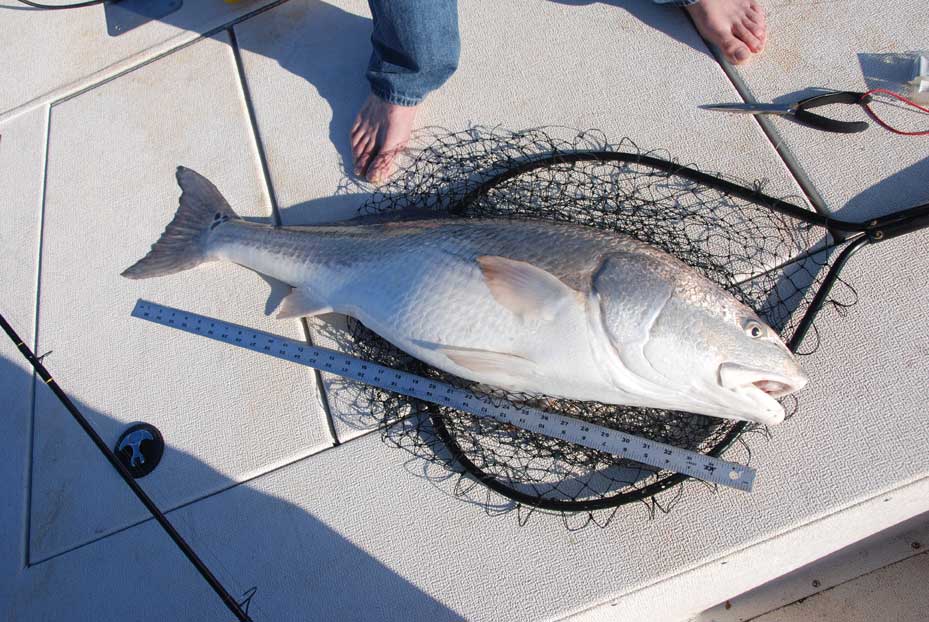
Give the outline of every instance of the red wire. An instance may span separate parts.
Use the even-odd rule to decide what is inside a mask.
[[[879,124],[886,129],[896,134],[908,136],[929,136],[929,130],[923,131],[909,132],[900,130],[890,125],[880,118],[871,108],[869,103],[864,103],[863,106],[871,117]],[[924,113],[929,114],[929,108],[924,107],[905,97],[895,92],[880,88],[876,88],[866,92],[864,96],[870,96],[874,94],[881,94],[890,96],[902,102],[915,108]]]

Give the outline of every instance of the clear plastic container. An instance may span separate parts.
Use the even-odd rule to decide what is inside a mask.
[[[914,101],[921,104],[925,104],[929,103],[929,52],[914,52],[912,68],[911,79],[907,84],[907,96]]]

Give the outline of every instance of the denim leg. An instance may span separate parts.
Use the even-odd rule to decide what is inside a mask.
[[[659,4],[675,6],[686,6],[695,4],[700,0],[653,0],[654,3]]]
[[[460,48],[458,25],[457,0],[369,0],[373,21],[372,45],[373,51],[366,75],[374,94],[390,103],[406,106],[416,105],[430,92],[440,87],[457,70]]]

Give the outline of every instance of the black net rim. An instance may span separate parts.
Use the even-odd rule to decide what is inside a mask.
[[[711,175],[670,161],[639,153],[618,151],[580,150],[573,152],[561,152],[553,154],[543,154],[527,160],[521,165],[504,171],[483,182],[451,209],[451,213],[463,213],[469,205],[497,186],[518,176],[545,166],[591,161],[632,162],[638,165],[645,165],[707,185],[806,222],[821,225],[821,217],[800,207],[766,195],[757,188],[748,188],[729,181],[717,175]],[[426,408],[435,432],[455,461],[471,476],[492,490],[512,500],[538,509],[559,512],[582,512],[612,508],[646,499],[694,478],[681,474],[676,474],[631,491],[622,491],[601,498],[569,501],[530,495],[505,485],[500,480],[481,469],[469,458],[447,429],[442,415],[434,405],[428,404]],[[736,442],[752,424],[744,421],[735,424],[718,443],[704,453],[717,458]]]
[[[542,510],[557,512],[583,512],[614,508],[627,504],[644,500],[694,478],[681,474],[676,474],[631,491],[620,491],[612,495],[594,499],[575,500],[569,501],[530,495],[505,485],[495,477],[488,474],[471,461],[449,432],[444,422],[444,418],[432,404],[426,406],[430,415],[430,419],[437,436],[444,444],[453,458],[472,477],[494,491],[514,501]],[[706,455],[718,457],[738,440],[751,424],[747,422],[738,422],[729,431]]]
[[[374,217],[388,220],[445,217],[480,218],[541,218],[561,222],[557,206],[547,213],[496,208],[497,201],[515,200],[519,207],[527,197],[542,196],[553,188],[563,193],[554,197],[557,203],[576,195],[558,190],[567,170],[586,176],[587,167],[614,166],[620,175],[631,175],[633,185],[617,194],[610,184],[586,197],[609,203],[602,211],[597,204],[590,204],[597,215],[617,214],[631,223],[650,242],[656,230],[666,253],[689,252],[694,247],[678,245],[664,236],[672,229],[654,229],[647,220],[657,202],[686,186],[660,185],[658,193],[638,195],[640,189],[651,192],[651,180],[680,178],[695,187],[703,186],[732,205],[732,221],[726,216],[725,231],[734,231],[745,221],[740,203],[765,215],[755,231],[771,240],[781,230],[786,248],[802,243],[787,262],[813,260],[810,283],[797,285],[788,275],[785,281],[803,295],[795,317],[778,317],[778,331],[795,353],[805,332],[817,333],[812,318],[825,301],[843,309],[853,304],[834,299],[828,292],[847,253],[871,241],[870,224],[842,221],[813,211],[798,197],[776,198],[762,192],[765,181],[749,182],[715,172],[701,172],[694,164],[681,164],[667,152],[642,150],[628,138],[612,143],[597,130],[545,127],[514,131],[499,127],[477,127],[457,132],[436,128],[424,128],[432,140],[408,152],[410,162],[393,180],[381,188],[359,209],[359,218]],[[546,486],[548,482],[533,478],[542,470],[529,454],[518,454],[520,445],[503,445],[506,450],[498,454],[492,443],[511,438],[470,423],[464,413],[422,403],[375,395],[369,398],[380,402],[382,439],[390,445],[407,450],[416,457],[444,466],[448,474],[457,473],[454,495],[468,498],[475,483],[514,502],[513,509],[545,510],[567,516],[587,512],[588,520],[600,524],[593,511],[614,509],[636,501],[644,502],[651,512],[664,509],[656,494],[677,488],[679,498],[685,483],[692,481],[714,491],[718,486],[669,471],[656,470],[653,480],[623,480],[626,474],[603,476],[626,487],[600,490],[602,479],[589,488],[569,488],[537,489],[533,482]],[[752,433],[767,435],[767,428],[756,423],[728,420],[696,450],[716,458],[735,445],[745,454],[735,460],[750,463],[751,450],[745,438]],[[351,340],[361,339],[355,352],[391,365],[408,366],[408,354],[385,352],[363,324],[360,332],[352,332]],[[561,450],[540,442],[539,460],[566,460],[569,467],[584,469],[585,455],[548,453]],[[691,265],[699,270],[721,270],[722,266],[701,261],[708,256],[699,254]],[[696,192],[684,196],[683,213],[689,214],[688,200],[705,201],[707,195]],[[540,195],[534,195],[535,177],[525,174],[533,171],[543,179]],[[559,138],[548,133],[551,129],[574,132],[573,138]],[[425,369],[421,363],[409,371],[426,375],[442,371]],[[611,212],[614,198],[632,206]],[[723,288],[739,287],[730,271]],[[598,171],[590,177],[596,183],[612,177]],[[698,220],[711,212],[699,212],[696,224],[712,224],[711,219]],[[516,442],[534,446],[535,440],[514,437]],[[846,246],[839,259],[833,263],[832,252]],[[641,221],[637,210],[651,204]],[[757,255],[740,255],[738,261],[752,260]],[[813,238],[828,240],[825,247],[818,246]],[[838,278],[855,298],[854,288]],[[474,445],[485,437],[491,446]],[[820,264],[817,255],[825,251],[826,259]],[[763,301],[743,292],[757,305]],[[407,422],[409,408],[417,415]],[[609,228],[629,234],[625,227]],[[779,297],[774,304],[789,304]],[[644,185],[635,183],[641,173]],[[659,411],[642,417],[661,416]],[[781,264],[767,270],[781,270]]]

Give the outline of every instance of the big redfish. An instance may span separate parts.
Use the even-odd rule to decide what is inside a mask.
[[[405,352],[437,368],[469,380],[515,392],[625,405],[670,409],[770,424],[781,422],[785,411],[777,399],[802,388],[808,379],[778,335],[749,308],[679,260],[631,237],[577,225],[519,220],[434,220],[342,226],[276,227],[245,222],[236,215],[214,185],[194,171],[180,167],[176,175],[182,191],[177,214],[148,254],[123,273],[128,278],[146,278],[176,273],[210,261],[231,261],[288,284],[294,288],[281,304],[277,317],[290,318],[334,312],[350,315]]]

